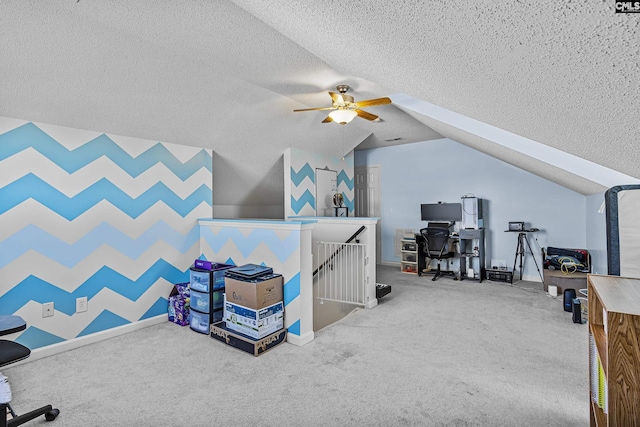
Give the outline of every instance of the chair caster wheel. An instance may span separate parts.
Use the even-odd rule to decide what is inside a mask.
[[[438,278],[434,277],[430,280],[435,281],[436,281],[436,279]]]
[[[60,412],[58,409],[55,408],[49,411],[50,412],[45,413],[45,419],[48,421],[52,421],[56,419]]]

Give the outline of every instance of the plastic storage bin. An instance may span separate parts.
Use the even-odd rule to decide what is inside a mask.
[[[202,270],[196,270],[190,269],[190,287],[192,291],[206,292],[206,293],[210,292],[210,287],[211,285],[210,280],[211,276],[211,272]]]
[[[210,330],[210,313],[200,313],[193,310],[191,312],[190,328],[195,331],[200,333],[209,334]]]
[[[214,310],[221,309],[224,307],[224,289],[219,289],[221,290],[214,291],[212,295],[212,300],[213,308]]]
[[[210,313],[210,294],[191,290],[191,307],[196,310],[202,313]]]

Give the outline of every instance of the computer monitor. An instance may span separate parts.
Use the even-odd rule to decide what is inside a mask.
[[[421,219],[424,221],[462,221],[462,207],[461,203],[438,203],[436,204],[421,204]]]

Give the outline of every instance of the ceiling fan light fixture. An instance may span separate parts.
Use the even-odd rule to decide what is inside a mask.
[[[343,109],[337,109],[328,114],[334,122],[344,125],[352,121],[358,114],[353,110]]]

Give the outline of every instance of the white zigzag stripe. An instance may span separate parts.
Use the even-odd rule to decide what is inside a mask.
[[[293,185],[292,186],[291,190],[291,194],[297,201],[308,189],[315,198],[315,185],[311,184],[312,185],[305,185],[305,183],[302,183],[301,185],[297,187]]]
[[[104,266],[109,267],[131,280],[136,280],[161,258],[182,271],[186,270],[200,254],[198,241],[183,254],[179,252],[165,242],[159,241],[151,247],[136,259],[132,259],[108,246],[102,246],[93,252],[72,268],[68,268],[34,251],[29,251],[3,268],[2,273],[2,291],[0,296],[31,275],[42,278],[53,285],[67,292],[72,292]]]
[[[249,255],[245,257],[233,241],[229,240],[221,248],[219,252],[215,253],[208,245],[204,244],[204,248],[201,248],[207,259],[217,262],[224,262],[230,257],[234,260],[237,265],[241,265],[249,263],[258,264],[263,262],[268,266],[274,269],[275,273],[282,273],[281,268],[283,264],[273,252],[269,248],[266,244],[262,243],[257,246]],[[292,255],[299,255],[299,251],[295,251]]]
[[[75,242],[102,223],[107,222],[131,238],[137,238],[151,226],[159,221],[164,221],[181,234],[187,234],[197,223],[197,219],[211,216],[211,206],[203,202],[190,212],[187,216],[183,217],[162,202],[156,203],[136,218],[131,217],[107,201],[102,201],[95,205],[72,221],[69,221],[33,199],[29,199],[2,215],[2,222],[6,225],[0,228],[0,240],[4,240],[28,225],[32,224],[46,231],[50,234],[68,243]]]
[[[342,181],[338,187],[338,191],[346,194],[347,195],[353,194],[354,190],[349,189],[349,188],[346,183],[343,182]],[[351,197],[350,198],[351,200]]]
[[[16,119],[5,117],[0,117],[0,135],[6,133],[29,122],[25,120]]]
[[[278,229],[274,229],[274,235],[275,233],[277,237],[284,240],[285,239],[292,233],[296,233],[299,231],[297,230],[292,230]]]
[[[180,161],[184,164],[200,152],[203,149],[199,147],[149,140],[136,138],[112,134],[105,134],[129,154],[133,157],[137,157],[138,156],[157,144],[160,143]],[[212,153],[212,149],[204,149],[211,157]]]
[[[88,303],[88,311],[74,314],[70,316],[54,309],[54,317],[42,318],[42,305],[34,301],[29,302],[15,313],[25,319],[29,325],[68,340],[74,338],[102,313],[105,309],[131,322],[136,322],[161,297],[167,298],[172,288],[172,284],[163,279],[159,279],[135,302],[128,299],[108,289],[104,289],[94,296]]]
[[[263,262],[274,270],[275,273],[282,274],[286,281],[294,276],[299,273],[300,265],[299,266],[300,252],[299,248],[293,252],[285,262],[281,262],[277,256],[273,253],[265,243],[259,244],[253,252],[245,258],[233,242],[228,241],[221,249],[218,253],[214,253],[211,248],[207,245],[201,250],[207,259],[217,262],[224,262],[230,257],[235,261],[237,265],[241,265],[250,263],[259,264]]]
[[[159,143],[165,146],[177,159],[183,163],[188,161],[202,150],[202,148],[138,138],[100,132],[60,126],[36,122],[31,122],[62,146],[69,150],[74,150],[104,134],[131,156],[134,158],[137,157]],[[0,117],[0,134],[3,134],[30,122],[26,120],[15,119],[6,117]],[[211,155],[212,149],[204,149]]]
[[[52,161],[33,148],[28,148],[0,162],[0,169],[3,173],[0,177],[0,188],[5,186],[34,171],[37,176],[47,183],[55,183],[54,187],[67,196],[72,197],[94,184],[101,179],[105,178],[131,197],[135,198],[159,182],[164,184],[177,195],[183,199],[191,194],[204,183],[210,186],[212,173],[205,168],[201,168],[184,181],[177,176],[162,163],[157,163],[135,178],[131,176],[110,159],[102,157],[71,174],[68,173]]]
[[[62,146],[71,151],[102,135],[101,132],[80,129],[34,122],[30,122],[48,135]]]

